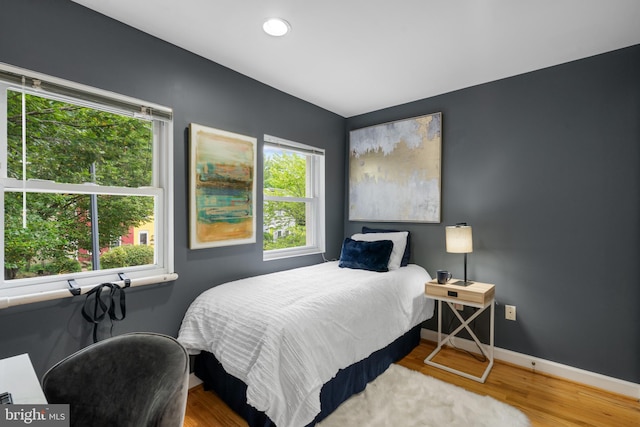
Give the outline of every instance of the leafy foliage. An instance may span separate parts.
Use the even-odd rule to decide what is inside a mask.
[[[270,231],[264,233],[263,250],[279,249],[302,246],[306,245],[306,204],[302,202],[278,201],[265,201],[263,210],[264,224]],[[271,196],[306,198],[306,157],[295,153],[279,151],[277,153],[265,156],[264,165],[264,194]],[[279,231],[284,231],[285,235],[277,238],[273,235]]]
[[[151,185],[153,156],[151,123],[128,117],[32,95],[25,94],[26,139],[26,179],[39,179],[71,184],[94,183],[108,186],[135,187]],[[5,193],[5,277],[11,279],[35,261],[53,260],[50,265],[65,266],[64,260],[75,258],[80,251],[90,253],[92,249],[90,208],[92,196],[81,194],[40,193]],[[129,229],[148,221],[153,215],[154,202],[151,197],[133,196],[113,196],[99,195],[98,200],[99,247],[103,248],[127,233]],[[22,93],[9,91],[7,95],[8,177],[23,180],[22,111]],[[26,227],[22,222],[23,197],[27,199]]]
[[[43,272],[50,275],[55,274],[80,272],[82,268],[81,263],[75,259],[69,258],[62,258],[49,263],[44,263],[42,268]]]
[[[154,250],[152,247],[144,245],[124,245],[112,249],[101,256],[100,262],[102,268],[114,268],[149,264],[153,263],[154,257]]]

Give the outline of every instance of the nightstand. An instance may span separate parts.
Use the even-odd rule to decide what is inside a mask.
[[[494,307],[495,285],[486,283],[474,282],[466,286],[456,286],[457,279],[453,279],[445,284],[439,284],[434,280],[425,284],[425,292],[426,296],[438,301],[438,339],[437,346],[429,356],[425,359],[424,363],[479,382],[484,383],[493,365],[494,359]],[[489,362],[482,376],[475,376],[432,361],[444,345],[464,329],[468,332]],[[489,307],[490,309],[490,341],[488,345],[482,344],[468,324],[474,320]],[[446,303],[462,324],[443,339],[442,328],[442,302]],[[474,314],[465,320],[455,308],[454,303],[477,308]]]

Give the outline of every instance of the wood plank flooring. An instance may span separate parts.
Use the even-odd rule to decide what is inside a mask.
[[[459,386],[476,393],[491,396],[523,411],[530,419],[533,427],[548,426],[558,427],[579,426],[614,427],[640,427],[640,402],[634,399],[531,371],[499,361],[495,362],[485,384],[470,380],[424,364],[423,361],[436,345],[432,342],[422,341],[420,345],[398,363],[398,364]],[[197,386],[190,390],[188,400],[184,427],[247,427],[246,423],[223,403],[214,393]],[[438,354],[436,361],[447,360],[447,365],[474,375],[480,375],[484,370],[485,365],[467,354],[448,347]]]

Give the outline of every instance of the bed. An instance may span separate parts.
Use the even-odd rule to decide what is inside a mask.
[[[195,373],[231,407],[253,426],[299,427],[314,424],[326,416],[351,395],[362,390],[367,383],[385,370],[389,364],[405,356],[419,343],[421,323],[433,315],[434,303],[424,296],[424,284],[431,279],[425,268],[411,264],[382,273],[359,268],[345,268],[341,260],[244,279],[219,285],[204,292],[192,303],[183,320],[178,339],[191,354],[196,354]]]

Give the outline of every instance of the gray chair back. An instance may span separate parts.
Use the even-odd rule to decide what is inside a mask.
[[[106,426],[131,427],[159,426],[166,427],[182,427],[184,419],[188,389],[189,359],[185,348],[172,337],[153,333],[130,333],[106,339],[82,349],[56,364],[43,375],[42,387],[49,404],[63,403],[70,405],[70,426],[95,427]]]

